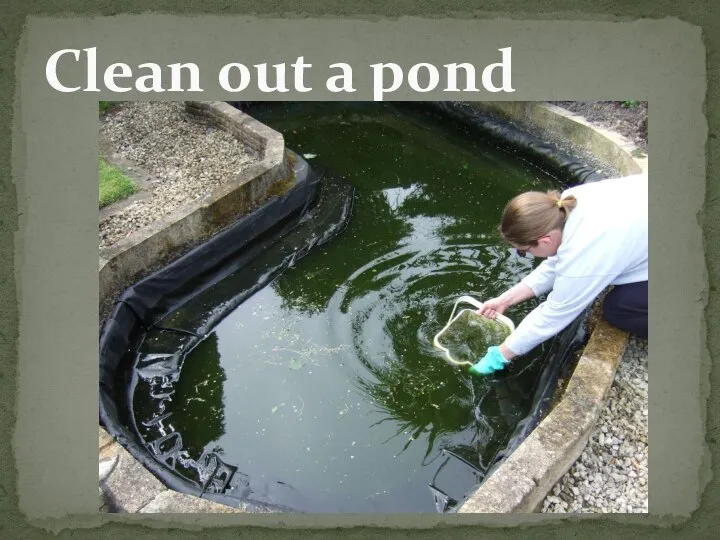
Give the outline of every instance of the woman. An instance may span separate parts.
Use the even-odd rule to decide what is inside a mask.
[[[609,285],[615,286],[602,303],[604,318],[612,325],[647,340],[648,270],[648,182],[647,173],[633,176],[605,180],[573,187],[560,194],[556,191],[523,193],[509,202],[502,215],[500,230],[502,237],[523,257],[527,251],[534,256],[546,258],[537,268],[513,287],[498,297],[488,300],[478,313],[493,319],[514,304],[550,292],[546,299],[525,318],[501,345],[490,347],[486,355],[469,370],[473,373],[484,375],[500,370],[516,356],[524,354],[564,329]]]

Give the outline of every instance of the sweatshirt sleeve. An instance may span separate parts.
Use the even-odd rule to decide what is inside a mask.
[[[518,355],[525,354],[539,344],[556,335],[569,325],[615,279],[617,272],[586,275],[576,277],[556,276],[554,287],[547,299],[522,320],[515,330],[505,341],[505,346]]]
[[[536,297],[541,295],[549,291],[553,288],[556,276],[556,271],[557,255],[546,259],[535,269],[520,281],[534,292]]]

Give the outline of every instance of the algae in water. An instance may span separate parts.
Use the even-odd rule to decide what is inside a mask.
[[[488,347],[501,344],[510,333],[510,328],[498,321],[479,315],[471,310],[463,310],[456,319],[447,329],[439,339],[440,344],[448,349],[450,356],[457,362],[465,362],[476,363],[487,351]]]

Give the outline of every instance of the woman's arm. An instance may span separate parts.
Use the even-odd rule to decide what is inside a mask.
[[[556,257],[551,257],[542,262],[539,266],[524,278],[517,284],[499,296],[486,301],[478,313],[489,318],[495,318],[497,314],[501,314],[510,307],[514,305],[544,293],[552,289],[555,278],[555,273]]]
[[[558,277],[555,287],[546,300],[536,308],[522,321],[501,346],[501,351],[508,360],[513,357],[527,352],[539,344],[556,335],[570,324],[615,278],[616,274],[599,274],[572,278]]]
[[[499,296],[491,299],[483,303],[482,308],[477,311],[477,313],[494,320],[498,314],[502,314],[511,306],[528,299],[534,297],[534,292],[528,287],[521,282],[516,285]]]
[[[540,265],[524,278],[520,281],[525,285],[532,290],[535,296],[539,296],[549,291],[553,288],[556,277],[556,268],[558,260],[557,254],[544,260]]]

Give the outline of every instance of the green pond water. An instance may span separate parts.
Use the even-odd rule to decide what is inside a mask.
[[[530,409],[532,387],[542,363],[543,346],[518,360],[519,364],[500,375],[477,379],[446,362],[431,340],[446,323],[457,298],[468,293],[481,300],[499,295],[540,262],[521,258],[499,240],[496,229],[501,211],[508,199],[525,190],[556,187],[555,180],[529,164],[476,139],[463,130],[424,115],[383,104],[304,103],[267,105],[250,110],[250,114],[284,134],[287,147],[306,157],[311,166],[324,169],[357,187],[352,216],[346,231],[329,243],[320,247],[236,308],[187,356],[177,379],[151,383],[141,379],[134,388],[134,415],[139,419],[165,414],[166,429],[181,435],[167,442],[181,458],[176,470],[191,477],[191,464],[210,454],[237,468],[255,492],[263,492],[262,486],[283,486],[283,502],[302,510],[370,512],[437,511],[432,486],[456,499],[480,480],[490,461]],[[222,301],[222,285],[209,296],[188,305],[166,321],[169,326],[182,327],[182,319]],[[516,324],[536,305],[532,300],[505,312]],[[155,333],[147,342],[170,340],[179,348],[184,337]],[[159,412],[155,409],[164,387],[172,395]]]

